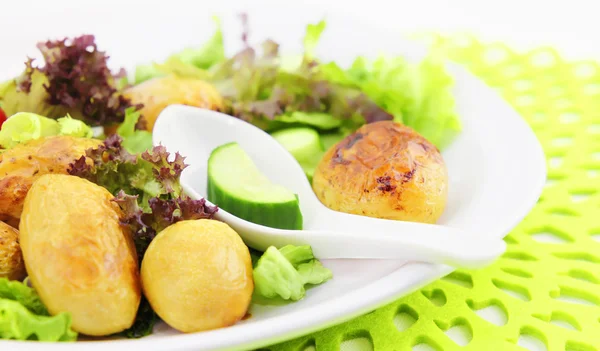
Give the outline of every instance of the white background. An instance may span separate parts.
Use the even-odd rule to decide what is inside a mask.
[[[477,33],[487,38],[508,41],[523,47],[547,44],[558,47],[570,55],[581,57],[600,57],[600,39],[599,2],[594,0],[545,1],[535,0],[505,1],[459,0],[442,1],[438,0],[368,0],[315,0],[281,1],[272,0],[273,3],[317,4],[322,7],[363,17],[376,18],[381,26],[403,31],[431,30],[448,32],[465,31]],[[212,0],[129,1],[121,0],[85,1],[75,0],[3,1],[0,11],[0,37],[10,36],[16,31],[36,32],[40,28],[64,27],[68,25],[82,26],[87,19],[72,18],[72,23],[53,23],[53,14],[75,11],[80,7],[97,7],[99,16],[112,13],[107,20],[112,25],[126,29],[134,27],[137,21],[144,21],[144,18],[136,18],[135,13],[119,10],[140,6],[164,7],[166,16],[174,10],[203,12],[214,7],[238,8],[240,3],[251,6],[252,1]],[[0,54],[5,55],[11,48],[0,48]]]
[[[414,0],[408,1],[356,0],[330,1],[304,0],[295,2],[319,7],[367,20],[374,19],[383,28],[404,33],[430,31],[448,33],[472,33],[487,41],[500,40],[520,49],[525,50],[540,46],[549,45],[557,48],[563,56],[573,59],[600,59],[600,0],[583,1],[579,0],[561,1],[488,1],[458,0],[448,1]],[[130,41],[142,36],[138,22],[152,20],[160,26],[160,18],[140,18],[135,11],[136,6],[152,6],[164,8],[164,17],[176,16],[182,12],[210,12],[214,9],[239,8],[241,2],[246,7],[252,7],[252,1],[215,0],[211,1],[184,1],[180,0],[140,1],[111,0],[95,1],[60,0],[44,1],[6,1],[0,5],[0,54],[3,65],[0,69],[0,77],[22,71],[25,54],[34,55],[35,43],[52,35],[80,34],[79,31],[93,32],[97,26],[112,26]],[[78,17],[78,9],[90,6],[97,8],[97,18]],[[125,40],[120,48],[106,48],[109,53],[140,49]],[[163,38],[144,38],[148,52],[152,50],[153,40],[159,41]],[[273,0],[273,4],[280,6],[286,2]],[[205,38],[211,33],[198,33],[199,37]]]

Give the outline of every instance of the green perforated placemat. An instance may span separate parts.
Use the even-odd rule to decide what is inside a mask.
[[[548,181],[542,196],[536,207],[505,239],[508,244],[507,252],[493,265],[477,271],[460,270],[394,303],[351,321],[311,335],[268,348],[272,351],[286,351],[358,349],[363,350],[525,350],[521,345],[532,343],[551,351],[600,351],[600,65],[594,62],[566,62],[552,48],[541,48],[520,54],[501,44],[484,44],[469,36],[433,37],[434,45],[445,48],[452,60],[461,63],[501,93],[531,125],[542,144],[548,159]]]

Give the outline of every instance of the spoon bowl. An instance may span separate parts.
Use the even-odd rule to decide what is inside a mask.
[[[502,239],[480,236],[448,226],[379,219],[333,211],[322,204],[315,195],[300,165],[290,153],[267,133],[251,124],[234,117],[214,111],[183,105],[171,105],[163,110],[157,119],[153,132],[154,145],[162,144],[171,152],[178,152],[186,157],[186,163],[190,165],[182,174],[181,181],[184,191],[193,198],[202,198],[206,194],[207,164],[211,152],[217,147],[230,142],[237,142],[245,151],[263,174],[274,183],[281,185],[298,195],[300,206],[303,216],[303,230],[282,230],[252,223],[237,217],[220,208],[216,218],[227,223],[236,230],[249,246],[262,251],[271,246],[280,247],[289,244],[297,245],[306,244],[311,245],[316,256],[322,259],[344,258],[349,259],[402,259],[445,264],[457,267],[478,267],[488,264],[504,252],[506,246]]]

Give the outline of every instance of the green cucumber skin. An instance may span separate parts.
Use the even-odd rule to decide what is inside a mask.
[[[212,157],[221,149],[236,143],[229,143],[220,146],[213,150],[208,160],[207,193],[208,200],[228,212],[247,221],[273,228],[283,229],[300,230],[303,228],[303,217],[300,210],[298,197],[295,193],[295,199],[290,201],[275,203],[255,203],[238,197],[217,186],[213,178],[210,165]]]
[[[283,229],[300,230],[303,228],[303,217],[299,208],[298,200],[272,204],[268,204],[264,203],[258,204],[234,197],[217,187],[209,175],[207,184],[208,192],[208,199],[213,203],[230,213],[238,217],[251,222],[273,228]]]

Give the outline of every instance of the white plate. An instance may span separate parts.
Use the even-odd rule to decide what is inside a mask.
[[[460,67],[451,66],[456,82],[457,107],[464,126],[462,134],[443,154],[449,169],[450,188],[448,208],[439,222],[496,237],[503,237],[528,213],[539,197],[545,180],[545,158],[537,139],[522,118],[494,92]],[[349,319],[374,309],[413,291],[450,272],[451,268],[444,266],[394,261],[349,261],[324,261],[334,274],[334,280],[309,291],[305,299],[294,304],[278,307],[252,306],[252,318],[228,328],[202,333],[183,335],[163,325],[158,326],[153,335],[137,340],[88,341],[70,344],[0,341],[0,348],[15,350],[106,350],[143,349],[147,351],[172,349],[183,350],[252,349],[308,333]],[[234,12],[244,8],[231,6],[231,1],[211,6],[197,2],[171,7],[162,2],[157,6],[133,4],[121,2],[116,6],[82,5],[86,2],[68,2],[68,6],[55,1],[40,3],[28,10],[26,19],[9,9],[0,23],[0,32],[12,35],[0,37],[3,53],[0,57],[0,77],[7,78],[19,71],[26,55],[36,55],[35,42],[51,37],[91,33],[96,34],[98,44],[112,56],[112,64],[131,66],[136,63],[161,58],[183,46],[201,43],[213,33],[209,14],[221,9],[228,53],[239,47],[239,25]],[[328,26],[318,49],[320,56],[348,63],[356,55],[377,53],[382,50],[418,58],[423,53],[421,48],[384,29],[373,20],[359,20],[311,7],[254,0],[251,7],[245,6],[250,16],[252,42],[258,41],[268,36],[281,43],[284,51],[299,51],[305,25],[327,16]],[[22,26],[23,19],[29,23],[26,31],[13,30]]]

